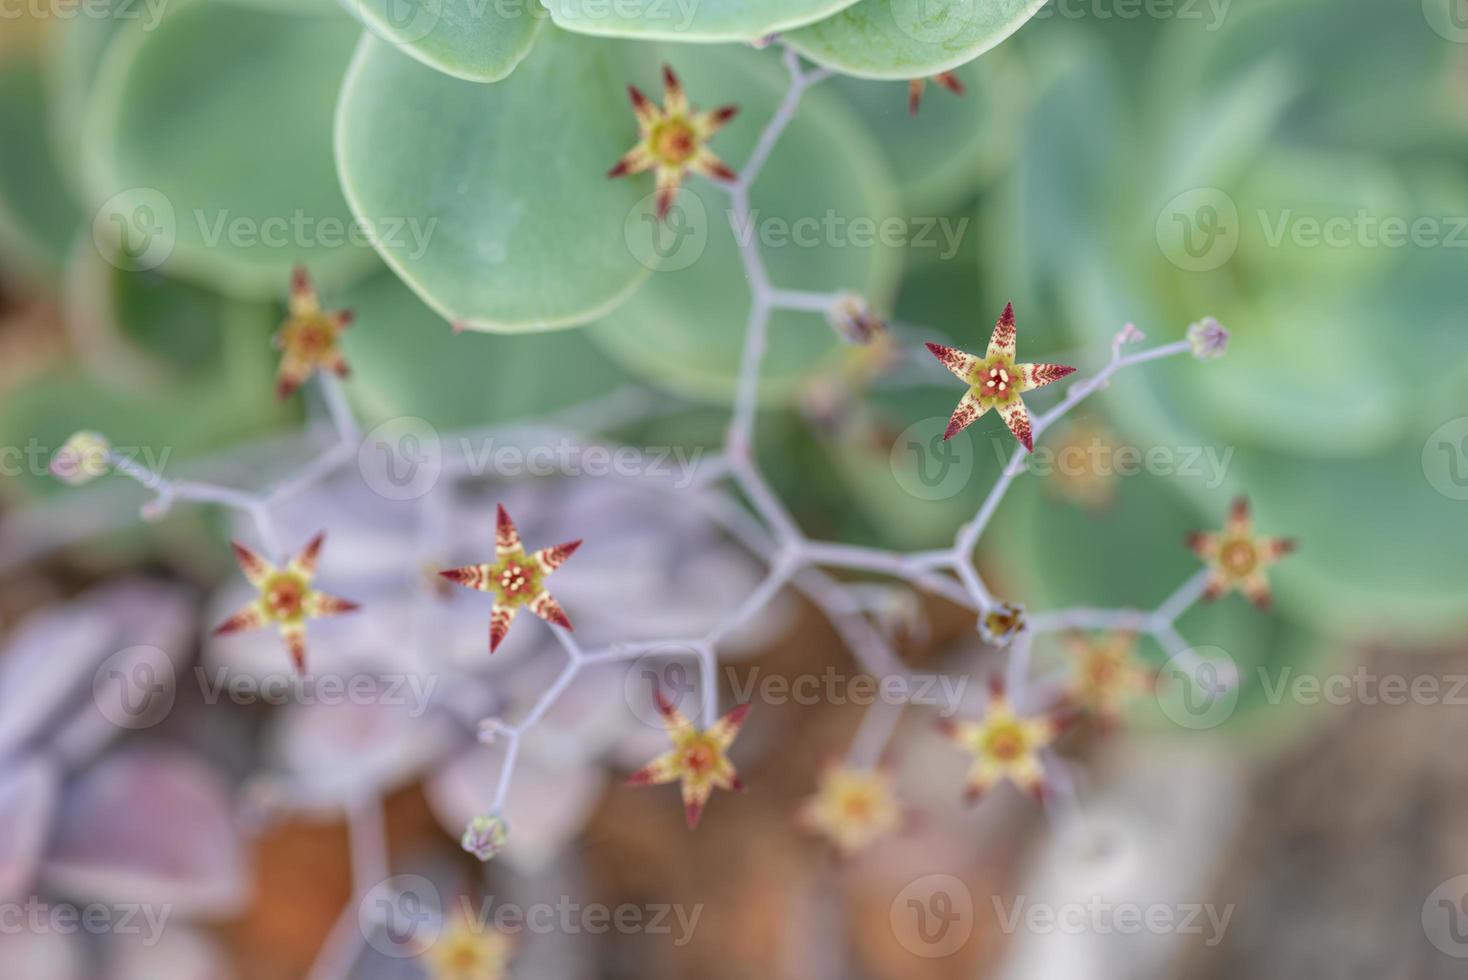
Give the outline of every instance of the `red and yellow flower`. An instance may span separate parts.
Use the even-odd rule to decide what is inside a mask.
[[[964,395],[952,416],[944,437],[948,439],[962,431],[992,408],[998,411],[1013,434],[1028,451],[1034,451],[1030,418],[1020,394],[1046,386],[1073,373],[1075,368],[1051,363],[1015,363],[1016,324],[1012,304],[1008,304],[994,328],[985,357],[980,358],[957,349],[933,343],[925,345],[953,374],[969,385],[969,391]]]
[[[1069,700],[1105,728],[1113,727],[1121,721],[1130,702],[1154,690],[1158,673],[1144,664],[1137,655],[1137,635],[1129,631],[1114,631],[1094,638],[1078,631],[1066,634],[1064,642],[1072,667],[1068,691]]]
[[[258,590],[258,597],[215,629],[212,635],[219,636],[275,625],[285,643],[296,671],[304,674],[306,657],[305,634],[307,621],[352,612],[360,608],[357,603],[318,591],[312,585],[320,552],[324,542],[324,532],[316,535],[301,552],[283,568],[278,568],[238,542],[231,543],[236,559],[250,584]]]
[[[691,830],[696,827],[714,788],[742,792],[743,785],[727,753],[747,717],[750,706],[746,704],[736,707],[704,732],[699,732],[660,690],[655,698],[672,748],[628,778],[628,785],[640,787],[680,782],[687,824]]]
[[[470,916],[460,914],[432,944],[426,944],[419,956],[431,980],[502,980],[513,953],[513,942],[508,936],[495,929],[484,927]]]
[[[731,105],[700,112],[691,107],[681,82],[670,66],[663,67],[665,93],[664,104],[661,108],[652,103],[636,86],[628,86],[642,140],[618,162],[608,175],[616,178],[655,170],[658,218],[666,219],[686,176],[690,171],[718,180],[733,181],[738,177],[707,146],[708,140],[735,117],[739,108]]]
[[[966,781],[965,800],[974,803],[1006,778],[1024,791],[1043,801],[1045,793],[1045,776],[1041,752],[1057,738],[1062,729],[1061,722],[1048,715],[1025,716],[1017,713],[1006,698],[1001,685],[996,682],[991,685],[989,701],[985,715],[978,721],[942,720],[939,730],[974,759]]]
[[[803,829],[826,837],[843,856],[849,856],[865,849],[879,839],[894,833],[902,823],[902,811],[887,773],[874,769],[858,769],[837,765],[821,775],[816,794],[807,800],[798,812],[797,821]]]
[[[1266,569],[1294,551],[1297,546],[1295,539],[1283,537],[1266,537],[1255,535],[1247,498],[1238,498],[1233,504],[1225,528],[1219,532],[1194,532],[1187,537],[1187,546],[1209,566],[1210,573],[1204,595],[1207,600],[1215,599],[1235,588],[1261,608],[1269,608],[1272,598]]]
[[[350,371],[339,346],[340,335],[353,323],[352,311],[323,312],[317,294],[304,268],[298,267],[293,271],[288,316],[274,339],[275,346],[283,352],[277,375],[277,396],[282,399],[289,396],[319,370],[328,370],[340,377],[346,377]]]
[[[439,572],[442,577],[456,583],[494,596],[490,625],[490,653],[494,652],[506,636],[520,609],[526,607],[545,622],[570,630],[574,627],[556,600],[545,588],[544,580],[567,560],[581,545],[581,540],[568,542],[527,555],[517,528],[501,504],[497,509],[496,558],[494,563],[472,565]]]

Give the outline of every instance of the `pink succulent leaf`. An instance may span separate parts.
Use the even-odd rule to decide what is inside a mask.
[[[53,822],[59,787],[59,774],[51,764],[40,759],[32,759],[18,765],[8,764],[0,773],[0,902],[16,901],[30,892]]]
[[[105,760],[80,776],[65,790],[52,848],[41,869],[45,884],[80,899],[101,902],[139,902],[173,905],[175,917],[226,916],[235,913],[246,899],[247,877],[243,844],[235,822],[232,793],[214,772],[197,758],[178,749],[152,746],[133,748]]]

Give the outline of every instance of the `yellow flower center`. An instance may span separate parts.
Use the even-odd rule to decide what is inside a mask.
[[[264,584],[261,591],[264,604],[268,615],[275,621],[290,622],[300,619],[304,612],[304,601],[308,590],[306,582],[297,574],[289,572],[282,572],[271,576]]]
[[[710,740],[698,736],[683,747],[682,763],[685,774],[692,776],[705,776],[713,772],[719,761],[719,750]]]
[[[334,349],[336,340],[335,330],[329,321],[319,313],[294,319],[286,330],[285,347],[293,354],[302,359],[313,362],[319,361]]]
[[[1028,741],[1024,731],[1018,723],[1013,721],[1005,721],[991,724],[984,736],[984,751],[993,759],[1003,762],[1012,762],[1024,756],[1028,750]]]
[[[1252,540],[1245,538],[1236,538],[1225,542],[1220,551],[1220,563],[1225,570],[1235,577],[1244,577],[1254,570],[1258,562],[1257,552]]]
[[[991,360],[980,364],[972,377],[971,390],[973,394],[988,404],[1001,404],[1009,402],[1019,394],[1021,378],[1016,366],[1008,357],[997,356]]]
[[[651,136],[651,147],[653,152],[663,163],[674,166],[679,166],[689,162],[698,150],[699,141],[696,133],[687,120],[680,117],[675,117],[665,121],[656,127]]]

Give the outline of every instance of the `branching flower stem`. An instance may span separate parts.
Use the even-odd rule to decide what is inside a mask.
[[[860,588],[835,579],[826,568],[893,578],[984,617],[998,602],[974,563],[979,544],[1013,482],[1025,471],[1026,452],[1017,446],[972,520],[962,526],[949,548],[908,553],[808,539],[768,483],[757,462],[754,437],[762,369],[774,312],[826,313],[839,295],[775,288],[757,242],[735,235],[752,298],[735,399],[722,452],[701,459],[691,488],[672,488],[643,477],[655,490],[686,493],[711,520],[769,567],[766,576],[729,617],[703,635],[583,649],[570,631],[548,625],[568,659],[558,675],[517,723],[493,718],[480,723],[480,740],[502,747],[503,757],[489,813],[497,817],[507,803],[524,736],[539,724],[584,668],[652,656],[694,656],[701,675],[701,723],[710,725],[718,716],[718,647],[788,589],[794,589],[822,611],[864,671],[876,677],[912,677],[885,635],[873,623]],[[333,445],[269,491],[255,493],[203,482],[175,482],[133,460],[109,455],[110,467],[156,493],[143,515],[157,519],[179,500],[220,505],[249,516],[266,550],[279,558],[284,543],[272,515],[273,506],[334,474],[357,457],[362,432],[336,379],[324,373],[315,381],[335,436]],[[1125,630],[1151,634],[1169,656],[1197,662],[1175,624],[1203,596],[1208,574],[1204,568],[1152,610],[1080,608],[1033,613],[1011,648],[1004,679],[1015,701],[1022,704],[1055,696],[1055,684],[1031,682],[1031,649],[1037,635],[1072,629]],[[354,926],[365,888],[389,874],[378,800],[350,809],[356,895],[332,933],[311,975],[318,980],[346,977],[362,938]],[[795,51],[785,49],[783,59],[790,76],[789,88],[758,140],[738,180],[727,186],[733,229],[750,225],[750,193],[809,89],[831,75],[824,69],[806,70]],[[1108,363],[1096,375],[1071,384],[1063,399],[1031,422],[1035,439],[1121,370],[1191,351],[1187,340],[1123,355],[1122,343],[1141,338],[1130,326],[1118,336]],[[866,769],[879,763],[908,706],[878,699],[864,716],[847,754],[848,765]],[[646,396],[617,396],[574,417],[518,427],[533,438],[549,431],[602,430],[651,413]],[[421,555],[433,554],[444,529],[430,496],[423,501]],[[1076,797],[1071,775],[1053,758],[1057,770],[1056,799],[1061,807]],[[444,459],[444,473],[453,479],[474,475],[466,460]]]

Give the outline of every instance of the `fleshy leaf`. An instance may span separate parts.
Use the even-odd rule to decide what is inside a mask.
[[[1045,0],[864,0],[820,22],[785,35],[783,39],[799,52],[820,64],[848,74],[872,78],[910,79],[931,76],[960,66],[999,44],[1037,13]]]
[[[583,0],[543,0],[559,27],[580,33],[605,36],[620,36],[683,42],[742,41],[755,42],[798,26],[811,23],[850,6],[853,0],[636,0],[614,3],[588,3]]]
[[[341,4],[378,37],[398,47],[416,59],[437,70],[468,81],[497,82],[508,76],[530,52],[547,16],[536,0],[492,2],[481,0],[342,0]]]
[[[480,86],[428,69],[376,37],[365,37],[343,85],[337,135],[341,183],[357,215],[378,225],[377,250],[430,307],[461,327],[501,332],[547,329],[586,322],[622,302],[646,275],[624,240],[623,227],[645,193],[632,182],[606,180],[605,171],[625,150],[629,137],[622,85],[631,73],[630,65],[649,56],[626,45],[588,39],[547,28],[530,57],[507,80]],[[388,219],[410,215],[395,232]]]
[[[0,64],[0,130],[7,135],[0,143],[0,255],[10,256],[13,265],[28,273],[53,277],[58,275],[71,241],[82,223],[81,212],[59,175],[61,170],[52,153],[47,131],[46,108],[39,63],[27,57],[11,55]]]

